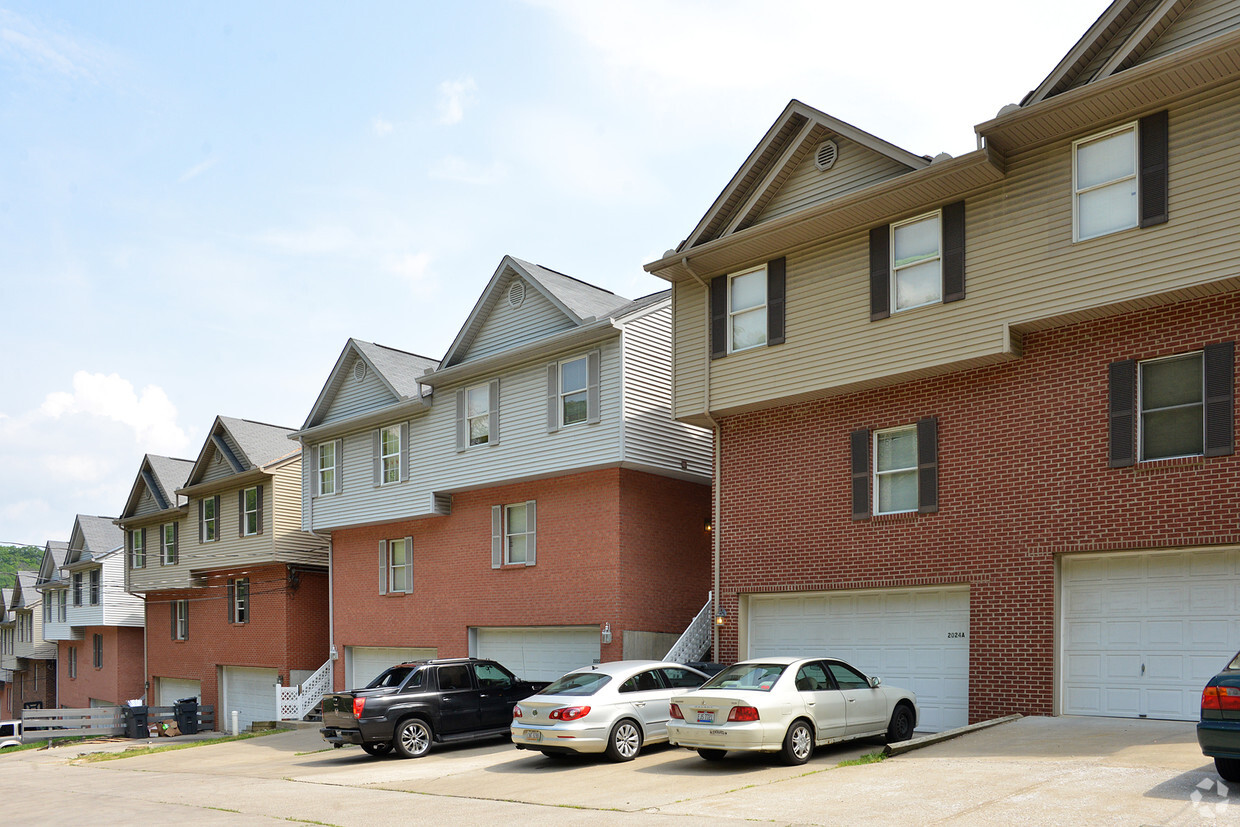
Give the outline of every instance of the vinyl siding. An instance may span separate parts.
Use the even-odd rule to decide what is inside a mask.
[[[630,463],[698,474],[706,478],[711,477],[712,437],[709,431],[672,420],[670,407],[671,351],[671,306],[665,307],[625,324],[622,336],[624,379],[623,405],[624,409],[624,460]]]
[[[674,335],[672,396],[673,412],[678,418],[701,412],[706,408],[705,381],[710,363],[709,352],[709,335],[707,315],[708,291],[695,282],[687,281],[675,284],[673,292]]]
[[[160,564],[160,552],[158,536],[162,526],[174,522],[168,519],[147,526],[148,540],[146,568],[127,571],[128,581],[127,588],[130,592],[139,593],[178,588],[187,588],[192,585],[190,565],[187,550],[192,539],[196,544],[197,532],[197,501],[193,502],[190,516],[179,521],[178,564],[165,566]],[[122,552],[122,557],[126,556],[127,552]],[[128,566],[127,560],[123,565]]]
[[[83,624],[88,625],[123,626],[140,627],[144,626],[145,600],[127,593],[124,588],[125,564],[125,554],[121,551],[104,558],[102,562],[101,584],[102,588],[101,596],[102,612],[101,623]],[[156,544],[155,557],[157,566],[159,550]],[[72,612],[72,606],[68,609]]]
[[[711,408],[716,411],[743,409],[772,400],[819,395],[883,381],[886,377],[935,372],[973,360],[1003,358],[1004,323],[1019,324],[1085,310],[1099,315],[1107,305],[1178,290],[1182,297],[1212,291],[1208,284],[1237,276],[1234,263],[1240,255],[1240,236],[1234,232],[1234,217],[1240,206],[1240,190],[1231,184],[1240,173],[1239,84],[1235,83],[1170,109],[1169,223],[1155,227],[1129,230],[1080,243],[1072,243],[1071,142],[1069,138],[1028,153],[1010,155],[1006,180],[966,199],[966,300],[905,311],[878,322],[869,322],[867,231],[862,231],[787,256],[787,344],[727,356],[711,363]],[[699,413],[705,339],[700,285],[677,286],[676,414],[686,416]]]
[[[467,361],[524,344],[572,327],[574,323],[532,285],[527,283],[524,300],[518,309],[511,307],[507,301],[508,289],[500,291],[495,303],[466,352],[462,361]]]
[[[376,372],[368,369],[365,375],[360,381],[355,378],[354,371],[358,358],[354,353],[349,359],[341,372],[341,384],[328,410],[322,419],[321,425],[342,420],[356,415],[397,401],[397,397],[384,383]]]
[[[1094,75],[1111,59],[1116,52],[1144,21],[1147,13],[1160,0],[1145,0],[1139,6],[1137,11],[1121,24],[1108,42],[1108,46],[1093,56],[1078,75],[1073,80],[1068,89],[1075,88],[1085,85],[1094,79]]]
[[[82,640],[82,632],[80,628],[75,629],[71,621],[73,616],[72,593],[71,587],[69,590],[63,590],[66,595],[66,619],[63,623],[57,620],[58,591],[48,591],[43,593],[44,604],[50,601],[53,607],[52,612],[53,621],[44,623],[43,630],[43,638],[49,641],[72,640]]]
[[[207,468],[204,473],[200,482],[206,483],[221,480],[233,475],[236,473],[232,467],[219,451],[212,447],[212,457]]]
[[[138,518],[159,512],[161,509],[159,505],[149,489],[144,484],[143,492],[131,517]]]
[[[57,653],[57,645],[55,641],[48,641],[43,638],[43,630],[42,603],[40,599],[37,603],[27,605],[27,609],[31,611],[33,616],[33,642],[24,642],[16,639],[18,626],[14,626],[15,632],[14,655],[19,658],[54,659]],[[19,613],[15,612],[15,616]]]
[[[1240,27],[1240,6],[1232,0],[1193,0],[1185,10],[1142,57],[1140,63],[1151,61],[1178,49],[1201,42],[1209,37],[1227,32]]]
[[[302,531],[301,492],[301,462],[297,461],[281,466],[275,473],[267,494],[274,504],[274,509],[266,509],[272,513],[271,529],[274,533],[276,559],[281,562],[311,565],[327,565],[326,540]]]
[[[455,387],[437,388],[436,395],[441,401],[426,413],[410,421],[410,480],[381,486],[373,485],[371,430],[345,435],[342,467],[343,493],[315,498],[312,512],[316,531],[434,514],[434,494],[497,484],[504,481],[544,476],[620,462],[620,348],[618,338],[601,344],[600,377],[600,422],[568,426],[550,434],[546,430],[546,367],[552,358],[514,365],[500,377],[500,443],[475,447],[460,453],[456,452],[455,405],[441,400],[454,400]],[[561,353],[557,358],[570,358],[588,353],[591,347]],[[468,384],[492,378],[482,376]]]
[[[827,171],[818,170],[815,160],[815,152],[821,140],[817,141],[777,193],[766,206],[756,223],[762,223],[909,171],[908,167],[846,138],[828,133],[828,137],[836,142],[839,152],[836,163]]]

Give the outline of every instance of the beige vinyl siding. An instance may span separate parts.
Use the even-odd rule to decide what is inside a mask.
[[[674,421],[670,409],[671,306],[664,307],[625,324],[622,335],[624,379],[624,462],[699,475],[708,480],[711,474],[712,452],[712,433],[701,428]]]
[[[768,221],[841,195],[910,171],[908,167],[859,144],[842,137],[831,134],[827,136],[836,142],[839,152],[837,160],[828,171],[817,169],[815,158],[817,141],[762,212],[756,224]]]
[[[264,506],[271,516],[270,530],[274,532],[276,559],[282,562],[312,565],[327,565],[326,540],[302,531],[301,492],[301,461],[296,461],[282,466],[276,471],[266,494]],[[271,500],[272,506],[267,507],[267,499]]]
[[[203,474],[200,482],[206,483],[224,479],[237,473],[218,450],[212,447],[212,457],[207,468]]]
[[[1006,181],[966,199],[966,300],[909,310],[878,322],[869,321],[867,229],[787,256],[787,344],[739,353],[712,362],[711,406],[714,411],[737,410],[774,400],[837,392],[900,377],[1004,356],[1004,327],[1076,313],[1099,314],[1108,306],[1178,290],[1181,297],[1210,290],[1209,283],[1238,276],[1233,263],[1240,255],[1240,234],[1234,233],[1234,218],[1240,208],[1240,189],[1233,185],[1240,172],[1240,102],[1236,99],[1237,83],[1170,109],[1169,223],[1145,229],[1133,229],[1074,244],[1072,240],[1071,138],[1009,158]],[[683,388],[700,386],[705,337],[701,287],[678,287],[678,313],[677,344],[677,415],[697,414]]]
[[[149,489],[144,484],[143,492],[131,517],[138,518],[159,512],[161,508]]]
[[[1240,6],[1232,0],[1192,0],[1167,31],[1148,49],[1139,62],[1143,63],[1154,60],[1175,50],[1201,42],[1209,37],[1227,32],[1240,27]]]
[[[192,587],[190,556],[187,552],[191,545],[197,543],[197,501],[193,500],[189,515],[183,519],[175,520],[165,517],[163,521],[147,524],[147,559],[145,569],[128,570],[127,550],[121,552],[127,579],[126,590],[139,595],[151,591]],[[161,567],[158,539],[161,527],[172,522],[179,523],[179,539],[178,564]],[[128,525],[127,528],[139,528],[142,526]]]
[[[674,333],[672,398],[674,416],[681,418],[702,412],[706,408],[705,381],[709,364],[707,309],[707,290],[693,280],[674,284],[673,298]]]
[[[567,316],[532,285],[527,283],[523,303],[515,309],[508,304],[508,289],[500,290],[496,301],[461,361],[468,361],[501,351],[510,349],[572,327],[573,323]]]
[[[101,588],[101,602],[102,610],[101,625],[114,626],[139,627],[144,625],[145,601],[128,593],[124,590],[125,564],[125,555],[123,550],[109,555],[102,559]],[[155,561],[158,566],[158,546],[156,546]]]
[[[33,617],[33,637],[32,642],[17,641],[15,632],[14,654],[18,657],[41,659],[55,659],[57,652],[57,642],[45,640],[43,636],[43,612],[41,599],[36,598],[35,602],[31,603],[27,597],[26,610],[30,610]]]
[[[1094,79],[1094,75],[1114,56],[1116,52],[1144,21],[1147,13],[1159,0],[1143,0],[1136,13],[1127,18],[1119,27],[1115,27],[1116,33],[1107,40],[1107,47],[1093,56],[1083,69],[1073,80],[1068,89],[1081,87]]]
[[[547,405],[546,366],[555,359],[574,358],[588,353],[593,347],[579,348],[543,359],[513,365],[500,376],[500,439],[498,444],[475,446],[457,453],[455,405],[441,403],[410,421],[410,481],[379,486],[373,484],[371,429],[345,436],[342,467],[343,493],[315,498],[313,508],[314,529],[319,530],[429,516],[434,513],[434,493],[495,485],[507,481],[557,474],[620,463],[621,401],[619,336],[600,345],[600,422],[568,426],[550,434],[546,430]],[[436,388],[436,396],[452,401],[456,387]],[[478,383],[493,377],[478,377]]]
[[[363,378],[359,382],[354,373],[358,357],[354,354],[348,360],[340,374],[341,383],[329,408],[319,424],[326,424],[346,419],[397,401],[397,397],[379,377],[377,373],[368,368]]]

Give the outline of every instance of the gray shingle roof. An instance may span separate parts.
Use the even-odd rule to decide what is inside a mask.
[[[354,345],[383,377],[403,398],[409,399],[418,396],[418,379],[429,369],[435,369],[440,365],[438,361],[373,343],[352,339]]]
[[[300,452],[300,445],[287,439],[293,429],[228,417],[220,416],[219,421],[228,431],[245,455],[244,459],[248,459],[252,468],[263,468],[278,460],[293,456]]]
[[[10,615],[9,607],[12,597],[13,589],[9,588],[0,589],[0,623],[10,623],[12,619]]]
[[[16,575],[12,598],[10,602],[12,608],[22,608],[31,603],[36,602],[38,593],[35,589],[38,573],[34,571],[17,571]]]
[[[529,275],[537,280],[561,302],[580,318],[599,318],[609,315],[630,303],[630,300],[611,292],[550,269],[518,259],[512,258],[528,271]]]
[[[77,515],[76,524],[83,537],[83,550],[88,552],[94,557],[116,548],[124,543],[124,536],[122,530],[112,522],[114,518],[84,515]],[[60,564],[64,563],[62,554]]]
[[[184,485],[194,465],[194,461],[148,454],[146,458],[157,483],[163,490],[163,495],[170,506],[176,505],[176,490]]]

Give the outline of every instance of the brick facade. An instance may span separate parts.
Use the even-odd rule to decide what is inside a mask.
[[[340,653],[347,646],[392,647],[435,647],[441,657],[466,656],[470,627],[612,625],[612,643],[601,646],[603,660],[622,659],[623,630],[681,633],[704,603],[709,588],[710,540],[703,526],[711,508],[709,486],[623,469],[608,469],[454,494],[451,516],[333,531],[335,643]],[[537,563],[532,566],[491,567],[491,506],[537,501]],[[380,595],[380,541],[408,536],[413,538],[413,593]],[[344,688],[344,656],[336,662],[335,687]]]
[[[13,672],[13,681],[10,685],[10,703],[13,717],[20,717],[21,711],[26,703],[39,702],[44,709],[56,708],[56,661],[52,659],[23,659],[25,669]]]
[[[57,678],[59,690],[59,706],[63,708],[89,708],[91,698],[122,706],[126,700],[143,697],[143,629],[134,627],[93,626],[83,628],[83,640],[58,641]],[[95,668],[93,664],[93,637],[97,634],[102,636],[102,668]],[[69,648],[76,648],[76,677],[69,677]]]
[[[152,705],[156,700],[154,678],[159,677],[201,681],[201,703],[218,707],[219,701],[218,666],[239,666],[277,669],[283,684],[290,684],[290,673],[318,670],[328,658],[327,573],[271,564],[209,574],[205,588],[153,592],[147,595],[147,670]],[[239,576],[250,579],[250,621],[243,624],[229,623],[227,592],[228,580]],[[173,640],[170,603],[182,599],[190,600],[188,640]]]
[[[1125,359],[1146,359],[1197,350],[1208,344],[1235,339],[1240,329],[1240,294],[1230,293],[1025,335],[1023,357],[1010,362],[865,392],[726,417],[722,421],[721,599],[731,618],[738,617],[738,594],[960,583],[970,588],[969,714],[971,722],[1009,713],[1051,715],[1054,689],[1055,570],[1057,557],[1065,553],[1240,544],[1240,456],[1147,462],[1128,468],[1108,468],[1108,363]],[[849,432],[859,428],[877,429],[908,425],[928,415],[939,418],[939,512],[930,514],[902,514],[856,521],[851,518]],[[738,656],[737,627],[731,622],[721,630],[720,661]],[[1021,680],[1010,679],[1018,664]]]

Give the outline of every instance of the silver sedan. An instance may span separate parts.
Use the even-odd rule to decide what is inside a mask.
[[[729,749],[779,752],[787,764],[805,763],[816,746],[857,738],[885,735],[890,743],[909,739],[917,722],[916,696],[910,691],[883,685],[878,677],[869,677],[842,661],[829,658],[772,657],[739,662],[723,670],[698,689],[672,698],[668,728],[670,744],[697,750],[707,760],[720,760]]]
[[[603,663],[571,671],[539,692],[521,701],[514,707],[511,735],[517,749],[537,750],[552,758],[574,753],[605,753],[614,761],[631,761],[645,745],[666,740],[671,696],[703,684],[707,676],[698,670],[678,663],[630,660]]]

